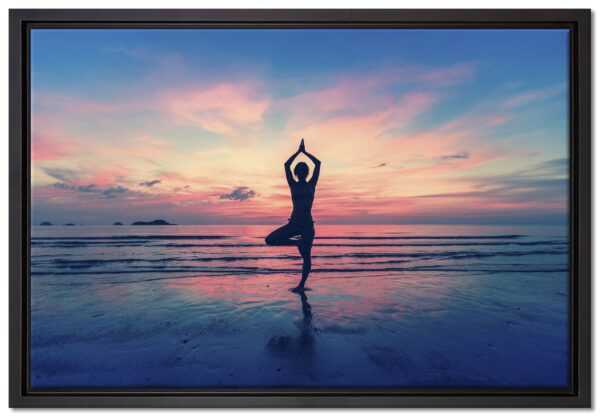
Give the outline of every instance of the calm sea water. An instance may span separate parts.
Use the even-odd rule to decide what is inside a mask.
[[[313,272],[307,285],[312,289],[304,299],[287,291],[299,279],[301,260],[294,248],[266,247],[263,239],[275,226],[195,226],[33,227],[31,258],[32,382],[33,387],[310,386],[563,386],[568,378],[567,310],[568,290],[568,248],[565,227],[398,225],[318,225],[313,254]]]
[[[32,276],[61,276],[81,281],[89,278],[98,279],[98,275],[107,275],[104,279],[118,282],[143,279],[168,279],[183,273],[201,273],[207,276],[292,273],[297,271],[300,258],[293,248],[285,250],[264,246],[264,236],[274,227],[270,226],[145,226],[76,227],[37,227],[33,229],[32,246]],[[399,271],[423,271],[484,273],[565,272],[567,252],[565,229],[560,227],[527,228],[523,227],[445,226],[374,226],[368,225],[334,226],[326,225],[318,228],[313,254],[313,274],[360,274],[364,276]]]

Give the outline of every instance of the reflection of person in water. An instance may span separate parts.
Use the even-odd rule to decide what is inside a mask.
[[[293,206],[292,214],[287,225],[278,228],[266,237],[266,244],[274,246],[297,246],[303,260],[302,277],[300,283],[292,290],[298,292],[304,290],[305,284],[311,270],[311,251],[315,233],[311,211],[315,194],[316,185],[319,178],[321,162],[314,156],[306,151],[303,138],[298,149],[284,164],[287,181],[290,188]],[[293,171],[298,180],[295,180],[291,170],[292,163],[300,153],[304,153],[314,164],[312,176],[307,182],[309,168],[306,163],[300,162],[295,166]]]
[[[312,310],[305,292],[303,291],[299,291],[298,294],[300,297],[302,308],[303,316],[303,320],[301,326],[301,332],[299,340],[301,346],[307,348],[312,349],[314,342],[314,330],[312,322]]]
[[[269,341],[267,345],[267,350],[279,360],[284,360],[287,371],[296,375],[305,377],[312,381],[316,380],[317,368],[315,365],[316,345],[316,338],[317,330],[313,324],[312,308],[304,291],[297,291],[301,304],[302,314],[302,318],[294,323],[299,331],[298,336],[273,336]]]

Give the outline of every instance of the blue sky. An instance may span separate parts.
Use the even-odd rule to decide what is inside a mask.
[[[139,207],[141,216],[167,217],[180,223],[276,222],[289,207],[289,198],[281,187],[280,161],[285,160],[302,135],[308,146],[326,162],[319,203],[315,208],[327,222],[370,222],[378,218],[388,222],[459,222],[479,218],[483,222],[565,221],[568,100],[568,30],[545,30],[271,29],[124,29],[33,29],[32,38],[33,219],[108,224],[126,207]],[[255,192],[253,197],[238,202],[219,198],[243,186]],[[466,213],[462,208],[465,199],[471,203]],[[158,180],[153,187],[139,185]]]

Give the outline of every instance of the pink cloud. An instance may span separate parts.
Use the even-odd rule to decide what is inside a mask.
[[[472,63],[462,63],[451,66],[439,68],[406,67],[386,69],[358,75],[342,75],[331,84],[322,88],[309,91],[276,102],[277,109],[281,110],[290,117],[290,126],[298,128],[308,123],[326,119],[340,112],[353,115],[362,115],[385,109],[397,105],[397,99],[391,91],[391,87],[395,85],[414,85],[413,91],[421,91],[422,98],[428,93],[430,98],[434,94],[427,91],[433,87],[439,87],[448,86],[464,82],[472,78],[476,66]],[[441,94],[436,92],[436,97]]]
[[[212,132],[222,134],[230,134],[238,130],[260,123],[264,114],[269,107],[270,101],[262,91],[257,82],[244,81],[239,83],[227,82],[205,85],[189,85],[175,89],[166,89],[138,94],[135,98],[128,97],[111,101],[95,98],[68,96],[46,92],[37,92],[34,98],[34,108],[38,114],[53,115],[69,114],[82,120],[90,117],[95,118],[143,112],[158,112],[160,117],[168,121],[173,121],[178,124],[197,126]]]
[[[74,145],[71,140],[63,136],[57,135],[50,132],[40,133],[36,132],[32,133],[31,146],[31,158],[33,162],[41,162],[55,160],[63,158],[71,154],[74,150]]]
[[[311,146],[317,146],[321,152],[334,154],[339,152],[340,143],[344,143],[346,149],[350,147],[356,152],[365,149],[365,151],[377,149],[379,144],[372,142],[380,137],[383,133],[391,129],[404,127],[418,116],[429,110],[438,100],[437,96],[433,93],[421,91],[415,91],[406,94],[395,100],[387,106],[370,113],[354,115],[334,115],[327,119],[313,122],[306,120],[304,127],[298,127],[292,135],[296,137],[304,137],[310,140]]]
[[[174,91],[170,91],[161,95],[160,106],[179,123],[195,125],[212,132],[223,134],[229,134],[237,130],[260,122],[269,105],[269,99],[260,95],[255,86],[248,83],[244,84],[223,83],[205,87]]]
[[[508,109],[513,109],[535,102],[547,99],[558,95],[565,91],[565,85],[556,85],[546,88],[533,90],[529,90],[513,96],[505,100],[501,104],[502,107]]]

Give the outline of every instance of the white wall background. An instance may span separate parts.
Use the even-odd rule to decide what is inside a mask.
[[[33,0],[9,0],[4,3],[7,7],[1,20],[4,26],[0,34],[0,56],[4,62],[0,67],[0,88],[3,98],[0,102],[0,138],[4,138],[0,147],[0,171],[5,179],[0,182],[0,234],[3,238],[0,242],[0,255],[1,275],[0,293],[6,294],[1,299],[5,304],[0,315],[1,332],[0,355],[0,416],[15,413],[22,416],[45,413],[56,415],[66,414],[73,416],[85,413],[116,416],[137,414],[138,415],[166,416],[172,413],[185,414],[202,412],[204,416],[228,416],[236,414],[256,415],[269,414],[273,415],[309,413],[313,416],[352,414],[359,415],[374,413],[389,414],[401,413],[405,416],[429,416],[444,413],[456,415],[475,415],[484,414],[520,416],[535,414],[542,415],[548,413],[555,415],[590,413],[590,411],[538,410],[398,410],[288,410],[249,410],[238,411],[226,410],[215,411],[193,410],[84,410],[20,410],[8,410],[8,225],[8,89],[8,8],[435,8],[593,8],[595,3],[591,0],[502,0],[456,0],[452,1],[422,0],[416,1],[394,0],[244,0],[142,0],[94,0],[55,0],[51,1]],[[597,200],[600,171],[595,169],[594,178],[594,199],[595,215],[599,215]],[[593,56],[597,55],[598,49],[597,37],[594,33],[593,46]],[[594,146],[594,161],[598,160],[600,153],[598,146]],[[600,228],[595,221],[594,230],[594,242],[597,238]],[[598,285],[594,285],[593,300],[598,301]],[[598,121],[598,107],[593,107],[593,120]],[[600,249],[597,244],[594,248],[594,259],[600,253]],[[593,79],[598,79],[598,66],[595,66]],[[599,328],[598,321],[594,320],[594,335]],[[595,387],[594,394],[599,391]],[[597,369],[595,364],[594,373]]]

